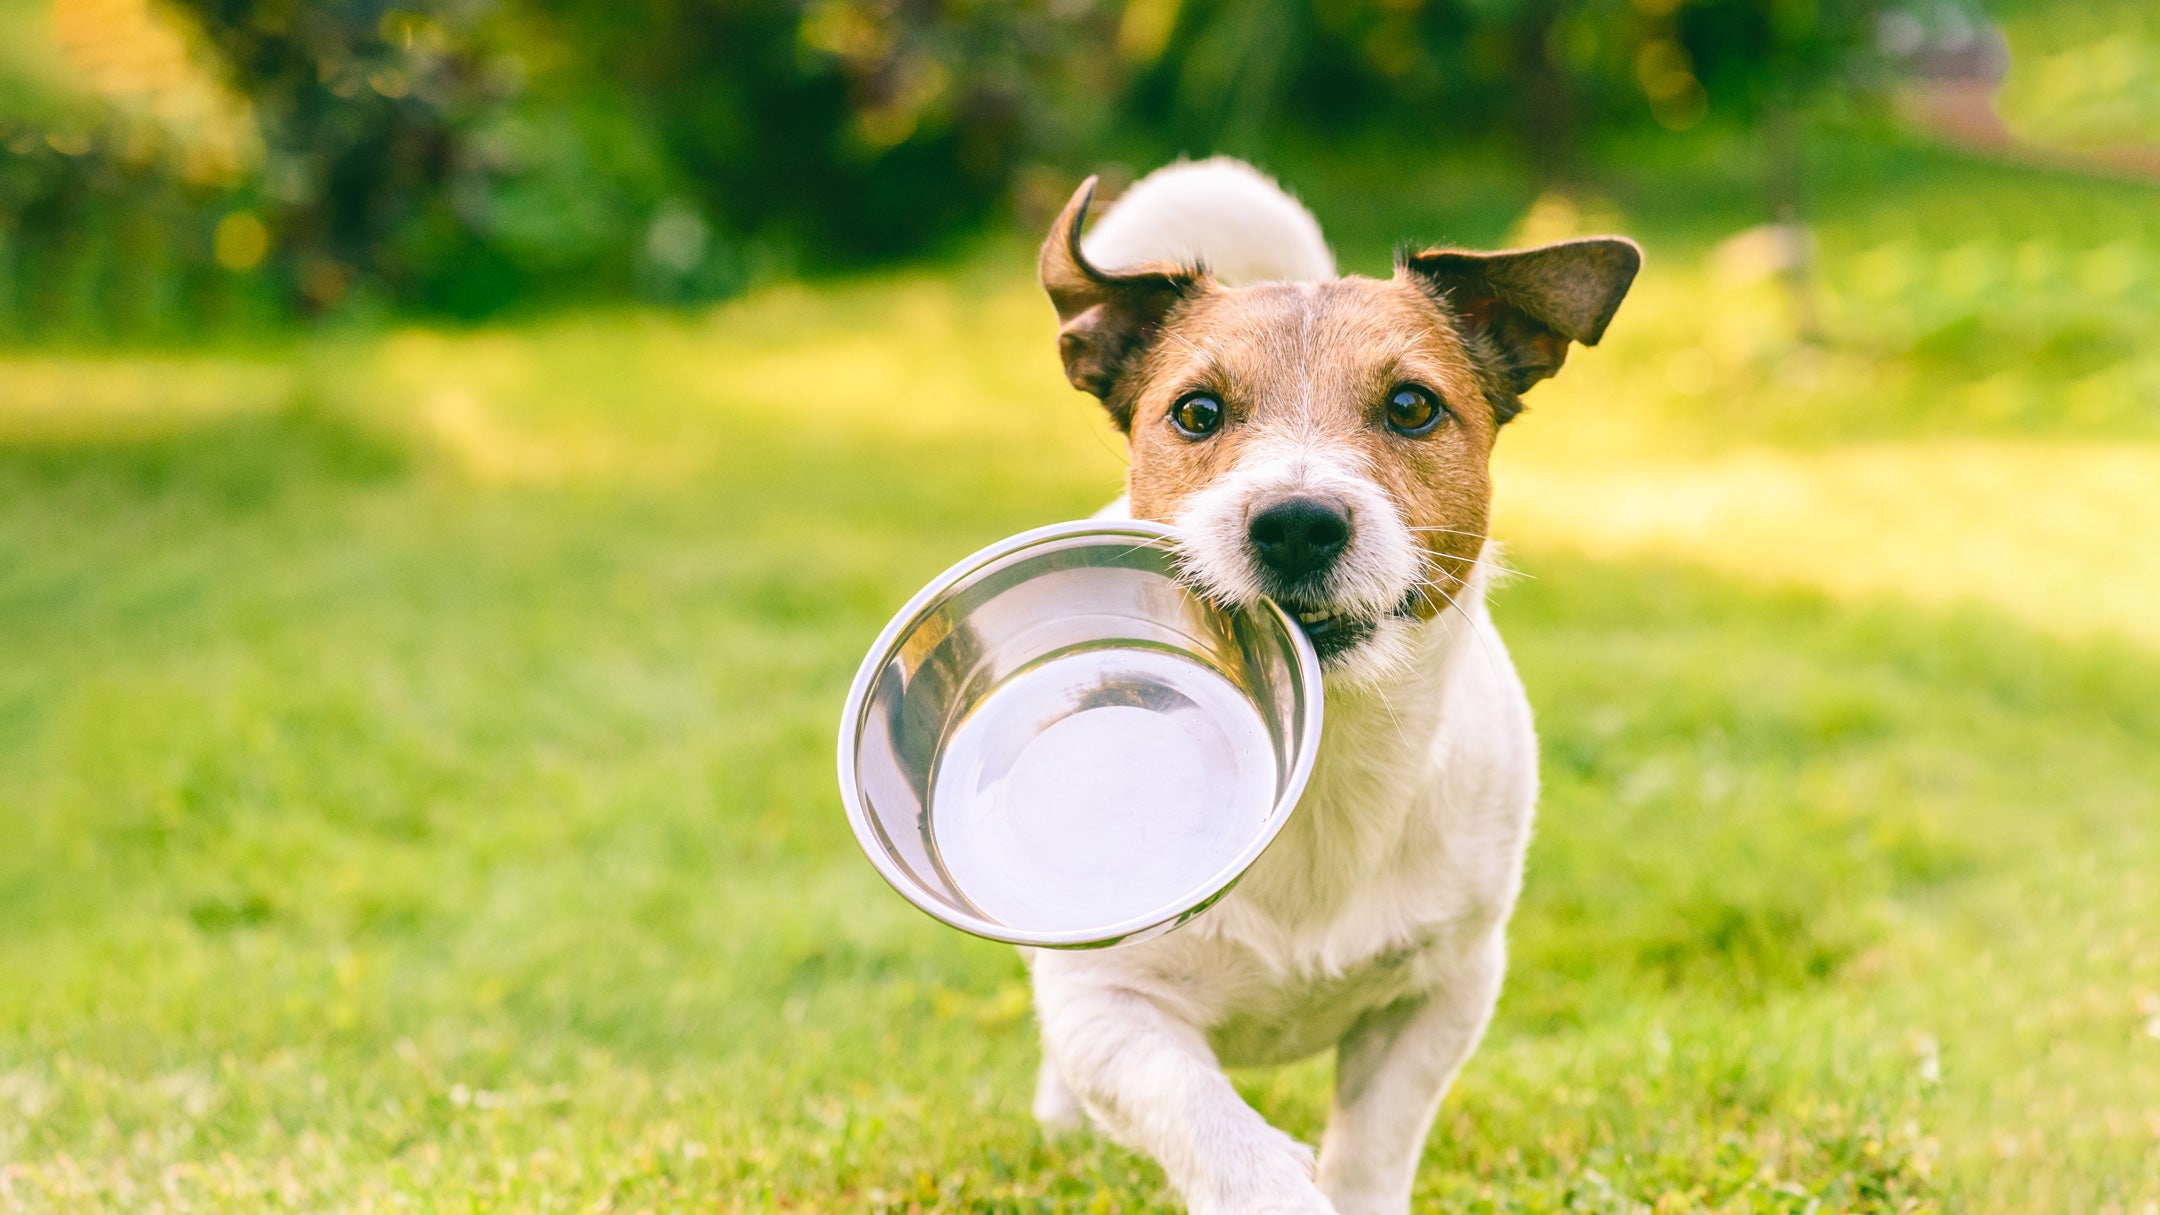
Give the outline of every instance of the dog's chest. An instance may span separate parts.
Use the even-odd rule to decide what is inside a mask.
[[[1406,816],[1366,854],[1374,859],[1341,873],[1332,872],[1326,856],[1343,851],[1344,821],[1322,819],[1328,807],[1316,806],[1310,832],[1292,832],[1214,912],[1205,927],[1186,942],[1185,974],[1200,977],[1198,1002],[1211,1045],[1226,1064],[1263,1065],[1303,1057],[1339,1041],[1368,1011],[1445,990],[1462,951],[1478,948],[1505,919],[1519,877],[1524,813],[1456,817],[1444,813],[1441,782],[1423,788]]]
[[[1206,1031],[1211,1046],[1223,1063],[1233,1066],[1267,1065],[1306,1057],[1338,1042],[1364,1013],[1422,993],[1429,985],[1421,955],[1408,949],[1387,950],[1337,975],[1288,975],[1247,981],[1222,1007],[1217,1019]]]

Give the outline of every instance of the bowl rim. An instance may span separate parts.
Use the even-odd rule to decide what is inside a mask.
[[[914,594],[883,628],[859,666],[843,708],[838,741],[838,777],[845,809],[858,845],[887,884],[912,905],[949,926],[982,938],[1015,945],[1054,948],[1098,948],[1146,939],[1178,926],[1223,896],[1273,842],[1298,807],[1319,751],[1325,699],[1319,656],[1295,619],[1274,600],[1263,598],[1249,610],[1269,612],[1291,642],[1297,680],[1307,710],[1287,774],[1265,827],[1188,898],[1125,920],[1080,930],[1040,931],[1014,928],[929,899],[883,848],[864,801],[856,771],[864,710],[873,685],[904,634],[965,578],[1025,551],[1053,542],[1092,536],[1139,539],[1156,548],[1172,549],[1179,535],[1175,528],[1153,521],[1094,519],[1056,523],[1030,529],[984,547],[946,569]]]

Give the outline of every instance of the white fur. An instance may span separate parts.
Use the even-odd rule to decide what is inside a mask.
[[[1353,521],[1351,542],[1328,573],[1322,597],[1339,612],[1374,622],[1375,635],[1330,672],[1330,680],[1364,685],[1395,671],[1408,657],[1409,622],[1391,615],[1418,584],[1421,548],[1388,495],[1358,464],[1359,453],[1301,432],[1296,426],[1254,422],[1237,465],[1206,488],[1190,496],[1175,522],[1182,534],[1180,556],[1188,574],[1229,602],[1249,602],[1261,597],[1261,574],[1246,537],[1251,503],[1280,494],[1330,494],[1347,504]]]
[[[1518,894],[1536,796],[1536,748],[1528,701],[1484,606],[1485,561],[1451,610],[1426,623],[1388,615],[1365,651],[1329,673],[1321,751],[1302,801],[1277,840],[1225,899],[1176,932],[1143,943],[1101,951],[1028,951],[1045,1054],[1033,1108],[1046,1127],[1068,1128],[1084,1113],[1117,1139],[1155,1157],[1194,1212],[1406,1213],[1419,1153],[1443,1093],[1484,1032],[1505,966],[1504,929]],[[1331,588],[1338,601],[1385,613],[1416,577],[1412,537],[1390,497],[1347,454],[1288,433],[1256,438],[1250,457],[1194,499],[1179,522],[1192,574],[1221,593],[1254,592],[1240,522],[1253,495],[1303,488],[1337,492],[1353,505],[1357,538]],[[1338,1050],[1336,1094],[1319,1154],[1271,1127],[1236,1094],[1222,1068],[1292,1061],[1333,1046]],[[1211,203],[1219,229],[1243,230],[1224,210],[1245,194]],[[1244,177],[1211,161],[1225,181]],[[1101,514],[1124,516],[1122,498]]]
[[[1239,160],[1221,157],[1195,162],[1179,162],[1157,170],[1133,185],[1094,224],[1081,243],[1086,258],[1101,269],[1117,270],[1151,260],[1202,265],[1222,283],[1234,286],[1266,281],[1317,281],[1336,278],[1335,261],[1315,218],[1273,180]]]

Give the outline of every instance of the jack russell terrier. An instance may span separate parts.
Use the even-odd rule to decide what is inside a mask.
[[[1047,1128],[1065,1129],[1086,1115],[1114,1138],[1155,1158],[1194,1212],[1406,1213],[1422,1144],[1446,1089],[1485,1031],[1503,980],[1506,924],[1518,894],[1538,785],[1531,709],[1484,603],[1491,575],[1489,451],[1529,387],[1559,370],[1571,343],[1597,344],[1640,267],[1640,248],[1624,238],[1579,239],[1501,254],[1442,249],[1400,254],[1389,279],[1339,275],[1314,218],[1271,180],[1236,160],[1170,165],[1139,182],[1082,238],[1094,181],[1083,184],[1051,228],[1038,271],[1060,321],[1058,347],[1071,384],[1099,398],[1130,443],[1128,494],[1103,512],[1173,524],[1184,574],[1200,593],[1233,606],[1269,596],[1297,616],[1324,662],[1326,718],[1316,766],[1295,817],[1222,902],[1174,933],[1120,949],[1028,952],[1044,1053],[1033,1112]],[[1338,1052],[1332,1108],[1318,1153],[1268,1124],[1238,1096],[1222,1067],[1286,1063],[1332,1047]]]

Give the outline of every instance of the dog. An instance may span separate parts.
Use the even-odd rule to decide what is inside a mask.
[[[1052,1131],[1091,1120],[1115,1139],[1154,1158],[1196,1214],[1278,1212],[1366,1215],[1407,1212],[1421,1147],[1444,1093],[1483,1035],[1502,985],[1508,920],[1518,895],[1537,793],[1537,753],[1530,706],[1484,603],[1497,563],[1488,533],[1490,449],[1532,385],[1558,372],[1572,343],[1597,344],[1640,268],[1641,249],[1622,237],[1587,238],[1500,254],[1437,249],[1400,254],[1389,279],[1339,275],[1316,220],[1272,180],[1237,160],[1172,164],[1135,184],[1084,237],[1094,178],[1074,193],[1043,244],[1038,273],[1059,318],[1058,349],[1070,383],[1099,399],[1129,443],[1128,493],[1102,513],[1174,526],[1182,574],[1199,594],[1232,606],[1270,597],[1295,615],[1322,659],[1326,720],[1317,760],[1296,815],[1223,900],[1174,933],[1117,949],[1026,952],[1043,1049],[1033,1114]],[[1287,1063],[1332,1047],[1338,1052],[1332,1109],[1317,1153],[1269,1124],[1240,1098],[1222,1068]]]

